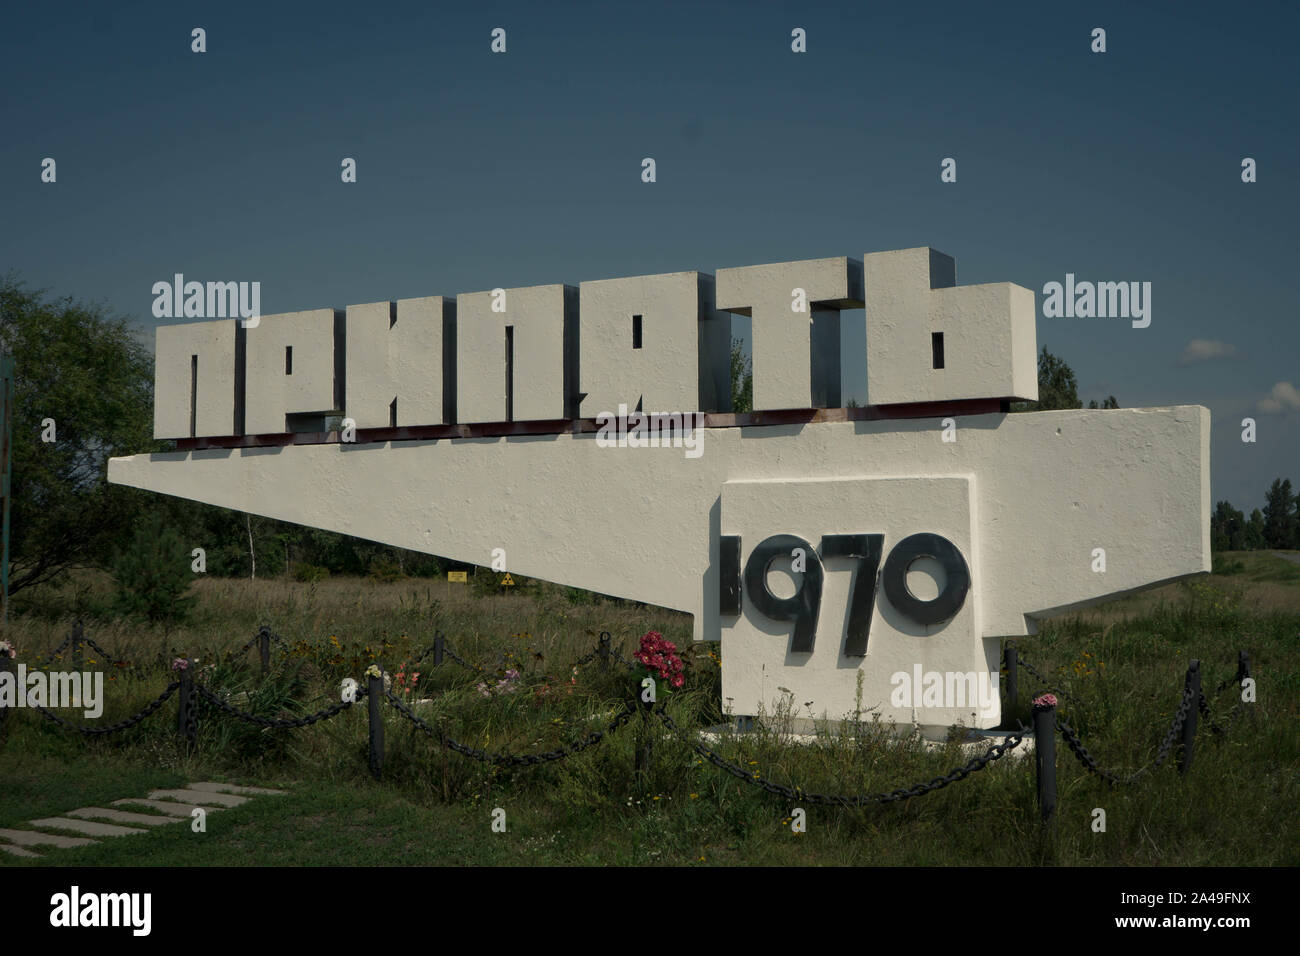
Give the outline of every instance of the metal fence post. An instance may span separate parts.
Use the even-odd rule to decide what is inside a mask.
[[[608,669],[610,657],[610,647],[611,637],[610,633],[606,631],[602,631],[599,636],[598,647],[598,653],[600,658],[602,669]]]
[[[1239,680],[1251,677],[1251,664],[1248,652],[1244,650],[1239,650],[1239,657],[1238,676]]]
[[[1004,714],[1004,726],[1009,726],[1015,714],[1018,701],[1018,649],[1015,642],[1009,642],[1004,650],[1004,665],[1006,672],[1005,690],[1006,710]]]
[[[263,625],[259,630],[258,635],[259,651],[261,663],[261,671],[263,676],[268,675],[270,664],[270,630],[268,625]]]
[[[1046,705],[1035,704],[1033,714],[1038,793],[1042,822],[1046,824],[1052,820],[1057,804],[1056,769],[1056,707],[1054,702]]]
[[[642,698],[643,689],[639,682],[635,682],[633,688],[635,699],[641,718],[638,730],[634,760],[634,772],[638,791],[642,796],[649,792],[647,787],[653,768],[653,738],[650,725],[656,703],[652,701],[648,703]]]
[[[1197,726],[1201,685],[1200,662],[1194,658],[1189,665],[1185,679],[1185,694],[1190,691],[1192,701],[1183,724],[1179,770],[1180,774],[1186,774],[1191,767],[1194,757],[1194,746]]]
[[[193,680],[191,669],[193,662],[188,656],[184,659],[187,665],[179,671],[178,709],[177,732],[190,742],[194,741],[196,734],[196,723],[194,711]]]
[[[433,660],[434,666],[441,666],[443,662],[445,650],[445,637],[439,630],[435,635],[433,653]]]
[[[370,675],[368,685],[369,747],[369,764],[371,773],[376,779],[380,778],[384,756],[384,732],[382,714],[384,687],[383,676]]]

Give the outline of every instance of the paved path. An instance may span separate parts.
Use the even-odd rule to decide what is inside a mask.
[[[128,836],[148,832],[141,828],[177,823],[191,818],[194,809],[199,808],[212,812],[238,807],[257,797],[285,795],[287,791],[212,782],[197,782],[183,788],[151,791],[145,798],[124,798],[112,801],[113,806],[126,809],[87,807],[74,809],[59,817],[48,817],[30,821],[26,826],[34,829],[0,829],[0,852],[19,857],[41,857],[39,849],[52,848],[57,849],[93,845],[101,838]],[[140,812],[138,807],[158,811],[154,813]]]
[[[1273,552],[1274,555],[1283,559],[1297,563],[1300,563],[1300,553],[1293,553]]]

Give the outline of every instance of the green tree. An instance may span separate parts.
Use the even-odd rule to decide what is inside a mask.
[[[1264,519],[1260,509],[1256,508],[1252,512],[1246,526],[1245,533],[1245,550],[1261,550],[1265,548]]]
[[[1016,412],[1057,410],[1064,409],[1080,409],[1084,407],[1078,395],[1078,388],[1075,373],[1065,361],[1049,352],[1044,345],[1039,355],[1037,371],[1039,398],[1037,402],[1021,402],[1012,404],[1011,411]],[[1095,399],[1089,402],[1088,409],[1116,409],[1120,407],[1115,397],[1111,394],[1099,405]]]
[[[1044,345],[1038,360],[1039,399],[1034,410],[1078,409],[1083,407],[1077,392],[1077,382],[1073,371],[1064,360],[1051,354]]]
[[[125,318],[111,318],[104,307],[48,298],[44,292],[28,290],[12,275],[0,280],[0,347],[15,358],[11,507],[11,594],[53,578],[68,568],[106,563],[147,503],[143,492],[107,484],[105,463],[109,457],[162,449],[152,438],[152,358]]]
[[[1242,512],[1225,500],[1218,502],[1211,519],[1211,535],[1212,551],[1236,551],[1245,549],[1245,518]]]
[[[741,339],[733,339],[731,344],[730,363],[731,402],[733,413],[748,413],[753,411],[752,382],[752,361],[744,354]]]
[[[183,621],[193,609],[196,598],[188,594],[193,578],[191,550],[174,529],[166,527],[161,513],[153,513],[140,523],[128,548],[119,551],[112,570],[118,588],[117,603],[121,613],[154,622],[173,623]]]
[[[1298,528],[1296,502],[1291,490],[1290,479],[1275,479],[1266,496],[1266,503],[1263,512],[1265,545],[1270,548],[1289,549],[1300,547],[1300,532]]]

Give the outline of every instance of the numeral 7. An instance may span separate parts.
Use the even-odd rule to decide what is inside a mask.
[[[877,577],[883,553],[884,534],[846,534],[824,535],[821,541],[820,552],[823,559],[836,558],[851,558],[859,561],[851,588],[849,603],[849,616],[844,647],[845,656],[865,657],[877,588]]]

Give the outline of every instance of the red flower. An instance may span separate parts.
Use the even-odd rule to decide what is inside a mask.
[[[676,654],[677,649],[675,644],[664,639],[661,633],[651,630],[642,637],[638,651],[634,655],[637,661],[661,679],[667,680],[672,688],[681,688],[684,684],[684,665],[680,657]]]

